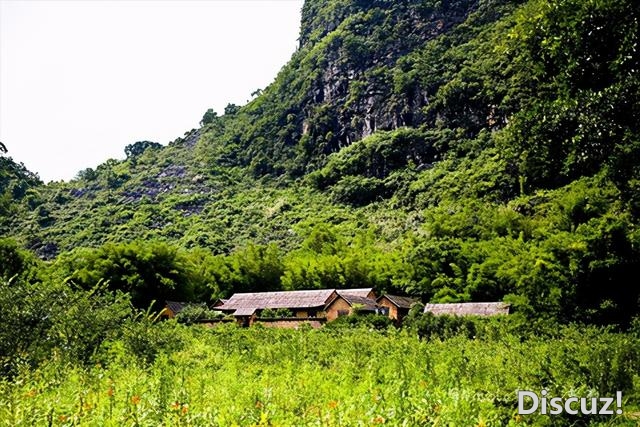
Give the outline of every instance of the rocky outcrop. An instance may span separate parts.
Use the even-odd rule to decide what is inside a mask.
[[[422,111],[429,101],[426,92],[417,89],[398,94],[394,91],[393,70],[399,58],[464,21],[477,6],[477,0],[445,1],[437,8],[426,7],[423,2],[413,1],[391,2],[350,2],[341,8],[337,7],[330,13],[323,11],[324,20],[310,15],[313,10],[323,9],[317,2],[306,2],[304,11],[300,42],[302,47],[310,48],[309,44],[322,43],[326,46],[321,67],[301,108],[302,112],[298,125],[302,136],[306,135],[314,142],[313,155],[330,153],[367,136],[378,130],[389,130],[404,126],[415,126],[425,121]]]

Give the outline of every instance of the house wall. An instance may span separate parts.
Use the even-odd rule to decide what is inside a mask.
[[[161,314],[161,318],[170,319],[171,319],[175,317],[175,313],[167,306],[168,307],[165,307]]]
[[[326,309],[326,315],[327,321],[331,321],[336,319],[339,315],[339,311],[345,311],[351,314],[352,308],[342,297],[338,296]]]
[[[249,316],[235,316],[235,320],[239,326],[244,327],[249,327],[253,324],[254,324],[257,318],[256,314],[254,313],[253,315]]]
[[[398,319],[398,309],[395,304],[391,303],[391,301],[387,298],[383,296],[378,302],[378,304],[389,309],[389,318],[396,320]]]

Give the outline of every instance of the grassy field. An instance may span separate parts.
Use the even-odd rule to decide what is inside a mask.
[[[79,365],[52,354],[50,361],[37,368],[24,368],[13,378],[0,381],[0,424],[11,426],[53,425],[130,426],[188,425],[193,426],[358,426],[387,425],[404,426],[601,425],[637,425],[638,398],[640,389],[640,342],[636,337],[591,329],[566,328],[554,335],[524,338],[488,328],[477,339],[459,336],[442,339],[421,340],[411,331],[352,329],[299,330],[239,329],[231,325],[212,329],[189,327],[166,321],[144,334],[131,334],[127,340],[110,341],[101,348],[87,365]],[[624,415],[604,416],[571,416],[517,415],[517,389],[539,391],[545,387],[551,396],[615,396],[615,390],[622,390]]]

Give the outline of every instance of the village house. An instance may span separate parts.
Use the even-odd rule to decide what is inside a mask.
[[[303,319],[323,317],[323,312],[326,304],[338,295],[334,289],[324,289],[320,290],[286,291],[268,292],[242,293],[233,294],[226,302],[221,305],[213,308],[236,317],[241,324],[245,326],[249,326],[254,323],[257,317],[264,309],[285,309],[290,311],[292,317]]]
[[[267,327],[297,327],[304,323],[308,323],[314,327],[318,327],[341,316],[349,315],[356,312],[360,314],[381,314],[390,317],[393,310],[393,318],[398,324],[406,314],[411,305],[415,300],[407,297],[393,296],[378,298],[383,304],[378,303],[373,288],[354,288],[350,289],[329,289],[265,292],[241,293],[233,294],[228,300],[218,300],[211,308],[234,317],[241,326],[249,326],[258,322]],[[290,314],[283,316],[272,316],[273,311],[282,310]],[[271,314],[266,314],[267,309]]]
[[[479,303],[469,302],[467,303],[454,303],[432,304],[426,304],[424,310],[425,313],[430,312],[436,315],[474,316],[482,316],[505,315],[509,314],[510,305],[508,303],[498,302],[485,302]]]
[[[389,318],[396,321],[396,323],[400,323],[408,314],[410,309],[418,300],[410,297],[385,294],[377,299],[377,304],[388,309],[388,314]]]

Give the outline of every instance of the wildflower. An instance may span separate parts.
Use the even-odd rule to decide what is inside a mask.
[[[182,411],[181,409],[182,415],[186,415],[188,411],[189,405],[187,404],[183,404],[182,407]]]
[[[134,405],[136,405],[140,403],[141,399],[139,396],[135,395],[131,398],[131,403]]]
[[[381,416],[378,416],[374,418],[373,421],[374,424],[383,424],[385,423],[385,419]]]
[[[170,406],[171,410],[175,410],[175,411],[179,410],[181,406],[180,402],[176,401],[174,401]]]
[[[25,395],[25,397],[30,398],[34,397],[37,393],[35,389],[30,389]]]
[[[60,415],[58,418],[58,419],[60,422],[64,422],[67,421],[68,417],[69,416],[64,415]]]
[[[110,386],[107,391],[107,395],[110,397],[113,397],[114,393],[114,390],[112,386]]]
[[[338,406],[338,402],[337,400],[333,400],[328,403],[329,408],[334,409]]]
[[[257,400],[255,404],[255,407],[259,409],[263,407],[264,406],[262,402],[258,400]]]

